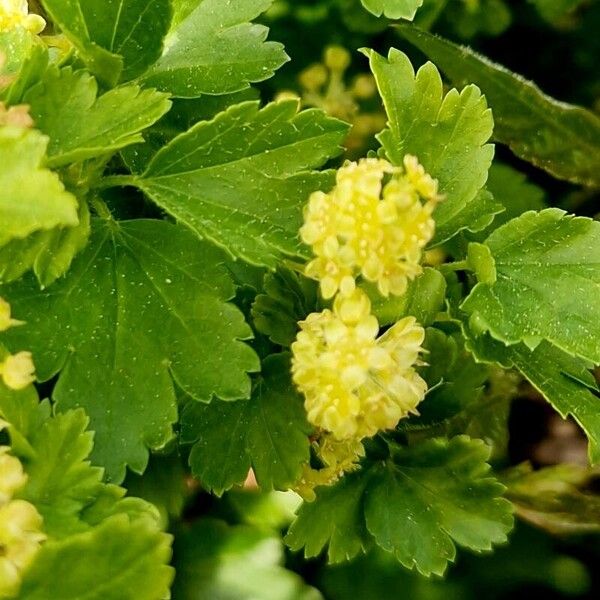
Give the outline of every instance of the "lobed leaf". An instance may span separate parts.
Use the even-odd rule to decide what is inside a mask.
[[[248,87],[250,83],[263,81],[271,77],[276,70],[289,60],[281,44],[274,42],[266,42],[268,28],[250,22],[270,7],[274,0],[237,0],[233,3],[220,0],[195,0],[193,9],[191,3],[182,14],[176,12],[177,17],[167,37],[163,54],[142,78],[146,84],[171,93],[176,97],[193,98],[205,94],[224,94],[238,91]]]
[[[274,102],[260,110],[257,102],[246,102],[233,106],[210,121],[203,121],[177,137],[155,155],[143,175],[134,179],[135,183],[162,208],[198,234],[226,249],[233,255],[253,263],[275,267],[283,254],[302,254],[297,232],[302,223],[302,209],[312,191],[329,188],[333,183],[333,173],[310,171],[341,151],[340,145],[347,132],[347,125],[316,110],[306,110],[299,113],[297,100]]]
[[[292,384],[290,377],[289,355],[284,354],[269,356],[263,363],[262,374],[256,383],[250,400],[232,403],[214,402],[210,404],[194,403],[187,404],[182,416],[182,442],[194,442],[189,461],[192,471],[205,488],[219,495],[234,485],[243,483],[251,466],[262,489],[287,489],[298,479],[303,464],[309,461],[309,435],[311,428],[307,422],[302,400]]]
[[[509,146],[516,155],[547,171],[556,177],[590,186],[600,186],[600,117],[583,108],[558,101],[546,95],[533,83],[467,48],[407,25],[401,25],[400,33],[433,60],[456,85],[463,85],[468,82],[477,84],[485,94],[494,112],[496,139]]]
[[[171,104],[166,95],[152,90],[143,90],[135,85],[122,86],[97,97],[98,87],[95,79],[85,71],[74,71],[69,67],[62,69],[50,68],[41,82],[29,90],[24,99],[30,106],[30,112],[37,128],[49,136],[48,157],[48,166],[57,167],[112,153],[127,146],[143,141],[141,131],[158,121],[169,109]]]
[[[305,502],[301,505],[296,518],[290,527],[285,539],[286,544],[294,551],[304,550],[304,556],[308,558],[317,557],[326,546],[329,563],[336,563],[349,560],[365,550],[370,544],[370,537],[365,525],[363,511],[363,498],[369,478],[367,473],[360,471],[346,475],[333,485],[318,488],[316,501],[309,503]]]
[[[258,369],[258,359],[251,349],[240,341],[252,335],[239,310],[226,302],[234,295],[233,283],[221,263],[223,258],[215,249],[200,242],[187,230],[165,222],[140,220],[125,222],[94,222],[90,244],[75,260],[69,274],[41,294],[31,276],[1,289],[1,295],[11,302],[14,314],[28,325],[6,332],[6,343],[10,348],[31,350],[35,356],[38,378],[43,382],[60,373],[53,396],[61,410],[83,406],[90,417],[97,438],[92,459],[106,468],[111,479],[122,480],[126,463],[136,472],[142,471],[147,464],[148,448],[162,447],[171,436],[171,426],[177,415],[172,378],[190,395],[207,402],[215,395],[225,399],[245,398],[250,394],[250,381],[246,372]]]
[[[511,504],[500,497],[505,488],[494,478],[489,476],[489,467],[486,462],[490,452],[483,442],[462,436],[451,440],[431,439],[411,448],[397,449],[394,453],[394,461],[376,469],[365,498],[365,517],[368,530],[383,549],[393,552],[398,560],[408,568],[416,568],[424,575],[443,574],[449,561],[453,561],[456,553],[455,543],[476,551],[491,550],[492,545],[505,542],[513,523]]]
[[[493,277],[477,284],[460,307],[470,316],[471,327],[476,333],[487,331],[496,339],[508,344],[523,342],[533,351],[544,338],[563,351],[600,364],[600,323],[597,317],[600,307],[597,290],[600,279],[600,224],[588,218],[570,216],[555,207],[538,212],[527,212],[494,231],[485,242],[490,255],[480,261],[479,269],[497,273],[495,281]],[[476,248],[472,244],[470,252]]]

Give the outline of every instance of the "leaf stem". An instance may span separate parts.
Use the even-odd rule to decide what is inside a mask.
[[[97,189],[105,189],[114,187],[118,187],[135,186],[137,181],[137,177],[133,175],[114,175],[105,177],[100,180],[95,187]]]
[[[471,270],[466,259],[461,261],[458,261],[449,263],[445,263],[438,266],[439,271],[446,271],[448,272],[464,270]]]

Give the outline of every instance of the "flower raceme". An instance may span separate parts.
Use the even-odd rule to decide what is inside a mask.
[[[370,311],[370,302],[363,290],[355,289],[351,294],[336,296],[333,309],[311,314],[299,324],[301,329],[292,347],[292,368],[293,380],[304,396],[308,419],[312,424],[331,433],[336,440],[359,439],[371,436],[379,431],[394,428],[400,419],[415,411],[428,386],[415,370],[424,337],[424,331],[412,317],[404,318],[379,337],[379,323]]]
[[[46,536],[41,530],[42,524],[42,517],[31,503],[24,500],[14,498],[14,494],[24,486],[27,480],[20,461],[9,453],[10,447],[0,447],[0,598],[13,597],[19,587],[23,571],[30,565]]]
[[[437,181],[428,175],[415,157],[408,155],[404,157],[404,169],[395,167],[385,160],[369,158],[347,164],[338,171],[334,189],[329,194],[319,191],[312,194],[305,212],[305,219],[300,234],[304,243],[311,246],[316,257],[306,265],[306,275],[319,281],[322,295],[327,300],[340,291],[344,294],[351,293],[355,285],[355,277],[361,275],[365,280],[375,283],[383,296],[404,294],[409,281],[422,272],[420,264],[423,249],[433,236],[435,225],[432,214],[439,200]]]
[[[314,488],[323,485],[332,485],[345,473],[355,470],[359,467],[358,461],[366,454],[361,441],[355,438],[344,440],[337,440],[330,433],[325,433],[313,442],[313,450],[322,464],[322,468],[315,468],[308,464],[304,465],[301,477],[294,486],[294,490],[307,501],[313,501],[316,497]]]
[[[41,16],[34,14],[29,14],[28,4],[27,0],[0,0],[0,31],[9,31],[21,26],[33,34],[38,34],[42,32],[46,25],[45,21]]]

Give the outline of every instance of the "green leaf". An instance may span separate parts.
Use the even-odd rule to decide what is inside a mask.
[[[31,115],[37,127],[50,137],[48,149],[48,165],[55,167],[115,152],[122,148],[143,141],[141,131],[159,120],[171,108],[167,96],[154,90],[143,90],[135,85],[127,85],[110,91],[97,98],[98,87],[95,79],[84,71],[74,71],[70,68],[50,68],[43,80],[26,94],[25,100],[30,106]]]
[[[375,15],[379,17],[383,15],[390,19],[403,19],[412,20],[414,17],[419,7],[423,4],[423,0],[361,0],[365,8]]]
[[[243,525],[229,526],[222,521],[202,519],[176,537],[175,546],[175,566],[177,573],[173,589],[174,597],[180,600],[266,600],[319,600],[321,596],[316,589],[307,586],[297,574],[284,568],[284,554],[280,539],[274,535],[261,529]]]
[[[259,111],[258,103],[248,102],[233,106],[210,121],[201,122],[175,139],[155,155],[144,174],[133,181],[162,208],[200,235],[227,249],[232,254],[250,262],[276,267],[282,253],[297,254],[302,252],[298,237],[298,230],[302,223],[302,209],[312,191],[331,188],[334,173],[309,171],[340,152],[340,144],[347,133],[347,125],[314,109],[297,112],[298,102],[292,100],[273,103]]]
[[[427,62],[416,74],[408,57],[398,50],[391,49],[387,59],[371,50],[364,51],[367,55],[388,115],[388,127],[378,137],[389,160],[396,165],[401,165],[405,154],[415,155],[428,173],[439,181],[439,190],[446,198],[435,211],[436,242],[444,242],[462,229],[478,230],[488,225],[493,215],[502,210],[501,206],[480,193],[485,184],[494,153],[494,146],[487,143],[493,131],[493,119],[484,97],[476,86],[468,85],[460,93],[454,89],[444,96],[440,74],[433,64]],[[474,214],[478,218],[473,222]]]
[[[507,488],[507,495],[515,506],[516,512],[523,519],[555,535],[600,533],[600,498],[593,491],[594,482],[598,475],[597,471],[574,464],[562,464],[533,471],[530,465],[521,465],[511,470],[504,478]]]
[[[269,356],[263,363],[262,374],[256,383],[250,400],[232,403],[216,402],[210,404],[188,403],[182,417],[182,439],[184,443],[195,442],[189,460],[192,471],[205,488],[219,495],[236,484],[243,483],[251,466],[262,489],[277,488],[286,489],[298,479],[303,464],[309,461],[309,434],[311,429],[307,422],[302,400],[292,384],[290,374],[289,356],[285,354]]]
[[[495,138],[510,147],[515,154],[552,174],[556,177],[591,186],[600,186],[600,118],[589,111],[577,106],[560,102],[546,95],[534,84],[467,48],[459,46],[441,38],[407,25],[400,25],[400,33],[433,60],[456,85],[464,85],[467,81],[477,84],[486,96],[494,112],[495,126]]]
[[[80,513],[100,491],[103,473],[101,468],[91,466],[87,459],[93,447],[93,434],[86,431],[89,420],[82,409],[61,414],[47,420],[36,430],[28,435],[33,452],[30,457],[24,459],[25,469],[29,480],[19,496],[34,504],[44,519],[44,531],[53,538],[61,538],[90,528],[80,517]]]
[[[35,231],[51,229],[60,226],[74,226],[78,223],[76,198],[65,190],[58,176],[42,166],[44,162],[48,138],[34,130],[9,127],[2,127],[0,131],[0,193],[0,247],[15,238],[24,238]]]
[[[136,472],[143,471],[147,462],[147,448],[161,448],[171,436],[171,425],[176,419],[176,403],[172,380],[194,398],[207,401],[215,394],[225,399],[245,398],[250,394],[250,382],[246,372],[258,369],[258,358],[248,346],[239,341],[252,335],[240,312],[226,301],[234,295],[234,286],[221,264],[222,256],[212,247],[201,243],[187,230],[165,222],[141,220],[117,223],[112,221],[94,223],[90,244],[75,260],[67,276],[55,283],[48,292],[40,293],[32,277],[2,288],[1,295],[11,302],[14,313],[28,324],[5,332],[7,346],[17,349],[27,348],[33,352],[39,380],[46,381],[61,372],[53,396],[61,410],[81,406],[86,409],[96,434],[93,461],[105,467],[113,480],[122,480],[126,463]]]
[[[600,278],[600,223],[587,218],[570,216],[558,209],[552,208],[539,212],[528,212],[495,230],[485,242],[491,253],[497,276],[495,283],[478,283],[460,307],[470,315],[470,324],[475,333],[487,331],[495,338],[507,344],[514,344],[522,341],[533,350],[544,338],[568,353],[580,356],[595,363],[600,363],[600,323],[598,316],[600,309],[597,288]]]
[[[0,99],[10,106],[20,102],[26,90],[39,80],[47,68],[48,60],[48,49],[38,36],[30,34],[25,28],[16,28],[11,30],[0,32],[0,53],[4,58],[4,64],[0,65]]]
[[[571,414],[584,430],[589,440],[589,452],[590,460],[593,464],[600,462],[600,400],[595,393],[597,389],[595,381],[584,362],[567,354],[559,349],[546,342],[542,342],[533,352],[522,344],[506,346],[493,340],[488,336],[473,337],[468,331],[470,349],[479,361],[499,364],[506,368],[514,367],[520,371],[529,381],[553,406],[564,419]]]
[[[173,570],[168,564],[171,555],[170,546],[171,537],[158,531],[156,523],[148,519],[137,519],[132,521],[125,515],[116,515],[94,529],[59,541],[50,540],[43,544],[32,565],[24,574],[21,590],[16,600],[103,600],[154,600],[168,597],[169,587],[173,577]]]
[[[273,0],[238,0],[224,3],[220,0],[202,0],[181,20],[175,23],[166,40],[163,54],[144,76],[145,83],[180,97],[191,98],[206,94],[221,94],[234,92],[248,87],[250,83],[263,81],[271,77],[275,71],[288,60],[282,45],[275,42],[265,42],[268,32],[268,28],[250,22],[270,7]]]
[[[270,338],[272,342],[288,348],[296,337],[298,329],[298,322],[305,319],[310,313],[319,310],[318,293],[318,284],[314,281],[307,278],[281,265],[276,271],[267,273],[264,279],[263,289],[265,293],[257,295],[252,306],[252,315],[256,329]]]
[[[370,544],[370,537],[366,527],[363,512],[363,496],[369,480],[369,472],[359,471],[345,476],[332,486],[320,487],[316,489],[316,501],[303,503],[285,538],[286,543],[294,552],[304,548],[304,557],[309,558],[318,556],[327,545],[328,562],[335,563],[346,561],[365,551]]]
[[[79,7],[91,40],[106,50],[123,58],[124,67],[120,77],[120,81],[127,81],[141,74],[158,59],[162,51],[164,38],[169,28],[171,16],[170,0],[103,0],[79,0]]]
[[[73,227],[55,228],[48,231],[38,231],[23,239],[15,239],[0,248],[0,282],[7,283],[18,279],[26,272],[32,268],[42,288],[48,287],[57,279],[66,273],[77,253],[83,249],[88,241],[90,233],[90,214],[86,201],[81,201],[79,207],[78,215],[80,223]]]
[[[393,552],[397,559],[408,568],[415,568],[424,575],[443,575],[449,561],[453,561],[456,554],[455,543],[476,551],[491,550],[492,545],[505,542],[513,523],[510,503],[500,497],[505,487],[489,474],[489,467],[486,462],[490,450],[480,441],[461,436],[451,440],[431,439],[413,447],[396,449],[392,461],[375,468],[365,499],[365,517],[368,530],[383,549]]]
[[[444,303],[446,288],[446,281],[438,270],[426,267],[421,275],[409,283],[408,289],[404,295],[384,298],[371,286],[366,289],[372,302],[372,312],[378,318],[380,325],[391,325],[406,316],[414,316],[421,325],[427,326],[433,323],[440,312],[444,310]]]
[[[107,50],[91,39],[86,18],[86,6],[90,6],[90,2],[83,2],[79,0],[42,0],[43,5],[51,19],[61,30],[77,50],[80,56],[92,73],[98,77],[103,83],[110,87],[114,86],[120,78],[123,68],[123,58]],[[97,0],[94,4],[99,4],[101,0]]]

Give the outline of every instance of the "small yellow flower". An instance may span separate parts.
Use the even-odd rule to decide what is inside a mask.
[[[27,477],[23,470],[22,464],[19,459],[9,454],[10,447],[0,446],[0,506],[8,502],[18,490],[24,486],[27,480]]]
[[[433,236],[435,227],[432,213],[439,200],[436,182],[424,170],[415,157],[407,155],[404,160],[404,169],[395,168],[386,160],[370,158],[348,163],[338,171],[334,189],[328,194],[319,191],[312,194],[305,212],[304,224],[300,231],[302,241],[311,246],[316,257],[306,267],[307,276],[319,281],[323,298],[332,298],[337,292],[352,293],[353,285],[349,282],[359,275],[376,284],[380,293],[387,297],[390,293],[401,296],[406,290],[408,282],[422,272],[420,265],[423,249]]]
[[[0,31],[9,31],[21,27],[25,28],[33,34],[38,34],[42,32],[46,25],[45,21],[41,16],[34,14],[29,14],[28,4],[27,0],[0,0]]]
[[[41,532],[42,518],[34,506],[30,503],[23,500],[13,500],[0,507],[0,598],[10,596],[16,592],[20,583],[22,573],[30,564],[38,551],[41,544],[47,537]]]
[[[379,431],[395,427],[400,419],[415,411],[418,404],[424,396],[428,386],[415,370],[424,337],[424,331],[412,317],[403,318],[378,339],[379,328],[378,321],[370,312],[370,300],[360,289],[355,289],[351,294],[336,296],[333,309],[311,314],[300,324],[300,330],[291,348],[293,353],[292,368],[293,380],[304,396],[308,420],[317,427],[332,433],[336,440],[359,439],[371,436]]]
[[[23,322],[11,318],[11,308],[8,302],[7,302],[2,298],[0,296],[0,332],[5,331],[11,327],[21,325],[23,324]]]
[[[312,445],[317,457],[323,464],[322,468],[316,469],[308,464],[304,465],[302,475],[294,487],[295,491],[308,501],[313,501],[315,497],[314,489],[319,486],[332,485],[345,473],[357,470],[359,461],[365,454],[364,449],[360,440],[353,438],[346,440],[339,441],[329,434],[325,434]]]
[[[14,390],[20,390],[25,388],[35,380],[35,368],[33,363],[32,356],[30,352],[23,351],[16,354],[7,356],[4,361],[0,364],[0,374],[6,386]]]

